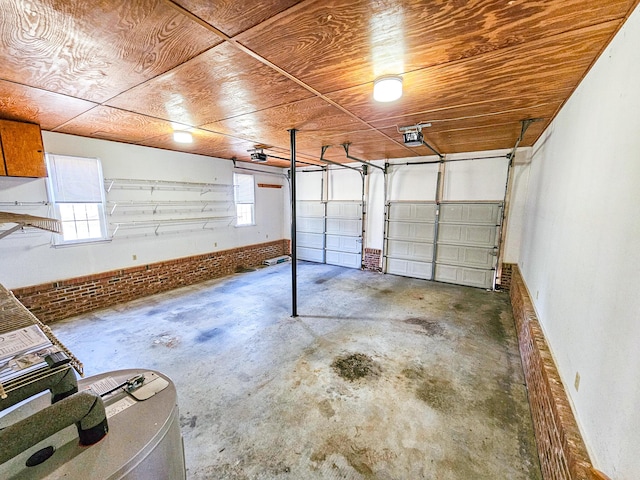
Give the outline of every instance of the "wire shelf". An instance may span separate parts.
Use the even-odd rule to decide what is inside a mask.
[[[156,190],[173,191],[199,191],[203,194],[209,192],[233,192],[233,185],[211,183],[189,182],[168,181],[158,180],[132,179],[118,179],[113,178],[104,180],[106,192],[109,192],[113,189],[136,190],[151,190],[152,192]]]

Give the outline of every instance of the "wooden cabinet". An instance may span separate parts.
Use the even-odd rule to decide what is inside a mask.
[[[2,150],[0,147],[0,176],[6,176],[6,169],[4,159],[4,155]]]
[[[23,177],[46,177],[47,173],[44,158],[44,151],[41,133],[39,125],[5,120],[0,120],[0,157],[2,164],[0,168],[0,175]]]

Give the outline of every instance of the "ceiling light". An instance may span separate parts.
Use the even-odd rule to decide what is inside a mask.
[[[402,95],[402,78],[398,76],[385,76],[379,78],[374,81],[374,90],[373,95],[375,101],[382,102],[391,102],[399,99]]]
[[[173,136],[174,141],[180,143],[192,143],[193,141],[193,137],[191,133],[186,131],[174,131]]]

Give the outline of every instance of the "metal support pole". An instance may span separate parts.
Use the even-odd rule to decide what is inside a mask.
[[[296,130],[291,128],[290,132],[291,176],[290,198],[291,202],[291,272],[292,276],[291,280],[292,300],[292,317],[297,317],[297,258],[296,235],[297,226],[296,211]]]

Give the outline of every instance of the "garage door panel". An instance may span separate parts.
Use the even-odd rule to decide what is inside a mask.
[[[470,203],[441,204],[440,219],[437,243],[436,265],[434,279],[443,282],[482,288],[492,288],[495,274],[494,270],[496,258],[495,256],[501,211],[501,203],[482,202]]]
[[[414,278],[431,279],[432,273],[432,264],[430,263],[399,259],[391,258],[387,258],[387,273],[410,277]]]
[[[474,246],[482,246],[491,247],[495,246],[497,230],[495,226],[489,225],[485,226],[475,225],[463,225],[441,224],[439,226],[438,243],[467,245]]]
[[[297,215],[299,217],[324,217],[325,206],[322,202],[316,201],[298,201],[296,205]]]
[[[298,259],[356,268],[361,268],[363,204],[359,201],[335,201],[303,200],[296,202],[297,213],[296,218],[296,242]]]
[[[327,217],[338,218],[343,218],[360,219],[362,215],[362,206],[360,203],[338,202],[327,202]]]
[[[330,235],[326,235],[326,249],[329,250],[354,253],[358,253],[361,251],[362,239],[359,237],[353,237]]]
[[[431,279],[432,275],[432,264],[434,248],[434,235],[437,205],[433,202],[391,202],[388,206],[387,236],[385,262],[387,273],[416,278]]]
[[[326,215],[324,222],[325,262],[329,264],[342,266],[350,268],[360,268],[362,263],[362,216],[363,208],[361,203],[356,201],[327,201],[326,206]]]
[[[434,238],[434,225],[427,223],[417,223],[393,222],[389,222],[388,231],[388,237],[391,239],[422,242],[433,242]]]
[[[493,284],[493,278],[494,274],[493,270],[487,270],[475,269],[458,266],[442,265],[438,264],[436,267],[435,276],[435,280],[443,282],[482,288],[492,288]]]
[[[297,217],[297,232],[301,233],[324,233],[324,218]]]
[[[297,251],[296,249],[298,259],[321,263],[324,263],[324,249],[317,249],[305,247],[297,247]]]
[[[494,253],[494,249],[449,245],[438,245],[436,262],[451,265],[463,265],[481,268],[493,269],[495,258]]]
[[[431,202],[389,202],[388,209],[385,259],[386,272],[400,275],[484,288],[492,288],[494,277],[495,250],[502,210],[501,203],[490,201],[443,202],[438,206]],[[436,265],[432,267],[434,248],[436,253]],[[437,239],[434,240],[436,222],[438,224]]]
[[[361,255],[358,253],[353,253],[341,252],[326,250],[326,263],[328,264],[342,266],[352,268],[361,268]]]
[[[450,204],[442,203],[440,211],[440,223],[447,223],[482,224],[493,225],[497,225],[499,221],[501,209],[499,204],[484,203],[472,204]]]
[[[421,261],[431,262],[433,258],[433,250],[434,248],[432,243],[421,243],[393,240],[389,240],[387,246],[387,254],[389,257],[398,258],[411,259]]]
[[[324,248],[324,237],[322,234],[312,233],[298,232],[296,236],[296,245],[299,247],[308,247],[313,248],[320,249]]]
[[[326,233],[335,235],[360,236],[362,232],[361,220],[357,219],[348,219],[326,218]]]
[[[436,207],[435,203],[414,204],[404,203],[390,203],[388,215],[390,220],[396,221],[419,222],[435,222],[435,217]]]

